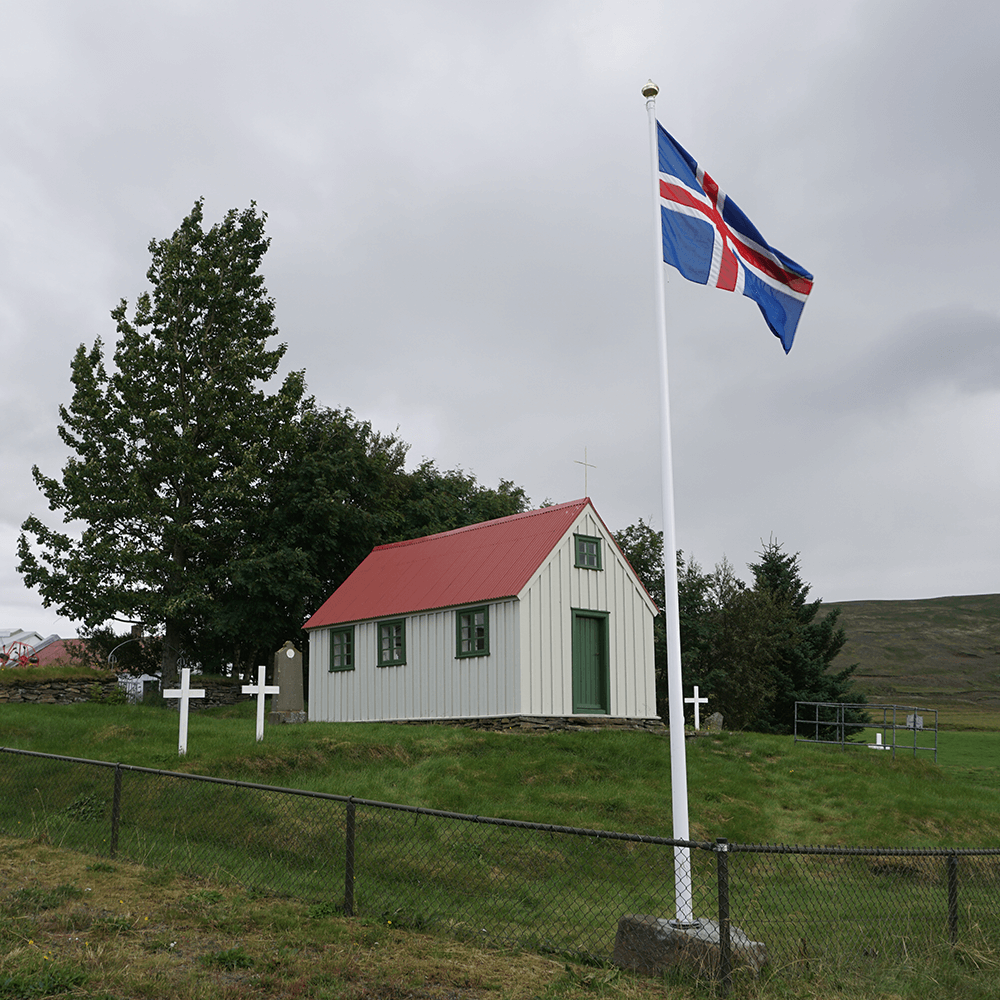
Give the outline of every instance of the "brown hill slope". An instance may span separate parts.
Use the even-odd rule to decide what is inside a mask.
[[[1000,728],[1000,594],[905,601],[857,601],[823,605],[823,610],[839,607],[848,642],[832,667],[835,670],[857,662],[856,681],[871,702],[912,705],[940,711],[939,723],[954,727]]]

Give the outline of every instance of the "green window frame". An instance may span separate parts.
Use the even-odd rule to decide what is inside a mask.
[[[456,611],[456,657],[461,658],[490,655],[489,639],[489,606],[481,606]]]
[[[377,627],[378,647],[378,657],[377,662],[379,667],[404,665],[406,661],[406,623],[404,618],[395,620],[379,622]]]
[[[575,566],[580,568],[602,571],[602,551],[601,538],[595,536],[575,535]]]
[[[350,671],[354,670],[354,626],[350,626],[331,630],[330,637],[330,648],[329,671],[333,672]]]

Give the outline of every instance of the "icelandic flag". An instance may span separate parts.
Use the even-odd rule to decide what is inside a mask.
[[[790,351],[801,312],[813,285],[813,276],[798,264],[769,245],[746,216],[684,149],[657,122],[659,157],[659,187],[664,261],[678,269],[687,280],[741,293],[757,303],[770,329],[780,340],[786,353]]]

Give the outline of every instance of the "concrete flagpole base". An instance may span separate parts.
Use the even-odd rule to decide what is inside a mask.
[[[705,918],[688,925],[680,925],[677,921],[648,915],[626,914],[621,917],[618,924],[612,961],[619,967],[646,974],[658,975],[678,965],[684,966],[697,975],[716,977],[719,973],[721,960],[719,923]],[[750,968],[756,976],[767,962],[767,951],[764,943],[753,941],[740,929],[730,925],[730,952],[732,969]]]

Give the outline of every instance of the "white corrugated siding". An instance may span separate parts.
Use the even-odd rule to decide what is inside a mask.
[[[584,511],[520,595],[522,627],[520,669],[522,698],[519,713],[527,715],[563,716],[572,714],[572,609],[608,612],[610,693],[610,715],[622,717],[656,717],[651,603],[643,590],[638,585],[601,521],[588,509]],[[602,571],[575,567],[575,534],[602,538]]]
[[[351,671],[329,672],[329,628],[310,631],[310,681],[309,718],[316,721],[366,721],[441,718],[469,718],[512,714],[517,711],[520,649],[517,639],[518,601],[490,603],[490,651],[489,656],[457,658],[455,654],[456,636],[455,609],[413,615],[406,618],[406,665],[391,667],[377,667],[377,622],[367,622],[354,626],[355,669]]]

